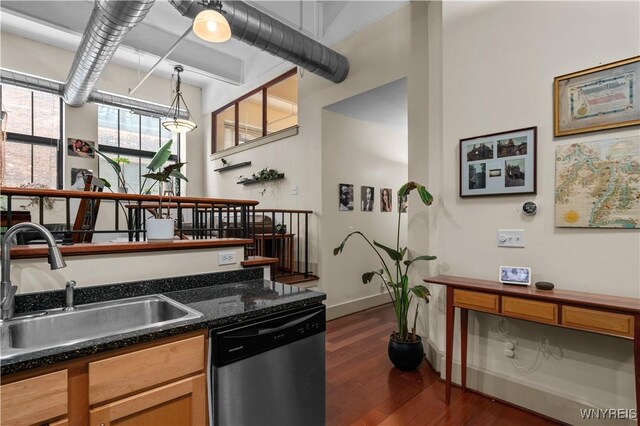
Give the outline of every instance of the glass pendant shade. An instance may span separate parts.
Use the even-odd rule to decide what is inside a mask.
[[[182,133],[189,132],[195,129],[197,126],[193,121],[184,119],[176,118],[169,118],[162,121],[162,126],[168,131],[175,133]]]
[[[218,11],[210,9],[205,9],[200,12],[193,21],[193,31],[197,36],[206,41],[217,43],[224,42],[230,39],[231,35],[231,30],[229,24],[224,16]]]

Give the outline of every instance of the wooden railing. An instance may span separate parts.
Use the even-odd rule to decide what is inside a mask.
[[[176,222],[176,236],[182,239],[203,240],[231,238],[252,241],[245,247],[245,256],[260,256],[277,258],[278,262],[275,268],[275,276],[300,275],[306,277],[314,272],[310,270],[310,248],[309,219],[314,211],[289,209],[257,209],[258,201],[193,197],[183,197],[95,192],[0,187],[0,195],[5,198],[6,211],[2,211],[2,236],[11,225],[24,221],[37,222],[50,228],[59,241],[70,242],[74,234],[89,234],[106,243],[115,240],[119,247],[127,242],[145,241],[145,221],[158,207],[162,197],[162,209],[169,209]],[[100,204],[91,229],[74,229],[75,218],[81,199]],[[35,199],[38,204],[28,210],[20,209],[20,205]],[[45,208],[45,199],[55,200],[53,211]],[[81,254],[83,248],[77,247],[66,251]],[[87,254],[95,252],[99,247],[87,248]],[[28,233],[18,234],[22,238],[29,237]],[[46,252],[34,248],[33,253]],[[27,239],[17,243],[30,244]],[[30,238],[39,238],[36,234]],[[58,207],[61,202],[64,208]]]
[[[57,237],[67,239],[75,234],[126,234],[129,241],[144,241],[146,219],[161,205],[163,209],[169,209],[172,217],[176,220],[176,235],[182,238],[200,239],[222,237],[226,234],[232,234],[237,238],[252,238],[248,220],[253,214],[258,201],[191,197],[184,197],[130,194],[83,191],[74,191],[1,187],[0,194],[6,198],[6,211],[2,211],[2,234],[12,225],[21,221],[33,221],[52,228]],[[101,203],[100,208],[93,219],[94,226],[89,229],[74,229],[73,224],[78,211],[72,207],[72,202],[87,199],[96,204]],[[24,198],[37,201],[34,213],[16,209],[19,200],[25,202]],[[104,201],[113,202],[113,216],[106,214]],[[54,207],[51,211],[45,208],[45,200],[54,201]],[[54,209],[58,201],[64,203],[64,209]],[[95,209],[88,209],[89,215]]]

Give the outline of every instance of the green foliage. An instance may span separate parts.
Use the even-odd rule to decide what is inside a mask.
[[[409,307],[414,297],[421,299],[428,303],[430,294],[428,288],[423,285],[417,285],[410,287],[408,272],[409,267],[416,261],[429,261],[437,258],[433,255],[423,255],[410,259],[404,260],[407,253],[407,247],[399,247],[401,214],[398,210],[398,221],[396,245],[395,249],[382,244],[376,241],[371,242],[362,232],[356,231],[349,233],[338,247],[334,248],[333,254],[338,255],[343,251],[346,243],[352,236],[358,235],[364,239],[379,258],[382,269],[363,273],[362,278],[363,285],[371,282],[375,276],[379,276],[386,288],[394,306],[398,330],[395,334],[398,341],[415,341],[416,337],[415,329],[419,305],[417,306],[413,323],[413,327],[409,331],[408,320]],[[403,185],[398,191],[398,196],[401,198],[415,189],[418,193],[422,202],[427,206],[432,205],[433,197],[423,185],[411,181]],[[393,266],[391,270],[382,254],[385,253],[390,259]]]

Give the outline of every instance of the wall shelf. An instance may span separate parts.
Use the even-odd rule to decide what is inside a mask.
[[[250,179],[239,181],[238,180],[237,184],[248,185],[259,183],[267,182],[271,181],[280,180],[285,178],[285,174],[284,173],[280,173],[274,178],[266,180],[260,180]]]
[[[251,165],[251,161],[247,161],[245,162],[229,165],[219,168],[213,170],[217,172],[222,172],[230,170],[247,166]]]

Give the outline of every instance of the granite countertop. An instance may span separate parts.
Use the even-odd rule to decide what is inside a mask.
[[[132,345],[203,329],[216,328],[291,309],[320,304],[327,296],[323,293],[261,279],[252,279],[241,282],[203,286],[177,291],[164,291],[160,293],[202,313],[202,317],[157,327],[105,337],[14,356],[1,361],[1,376],[29,369],[36,368]],[[129,294],[123,297],[133,297]]]

